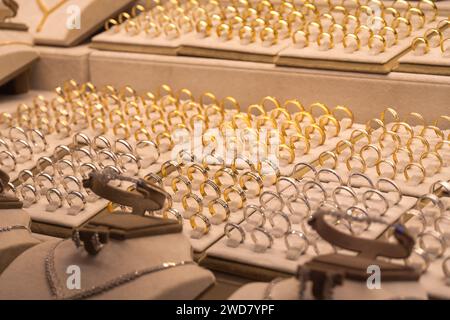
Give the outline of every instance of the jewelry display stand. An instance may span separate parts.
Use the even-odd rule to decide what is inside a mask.
[[[15,93],[22,93],[28,91],[29,86],[28,81],[28,71],[36,60],[38,60],[39,56],[32,46],[33,45],[33,41],[29,33],[22,31],[0,29],[0,87],[8,83],[8,91]]]
[[[207,91],[215,92],[220,97],[231,95],[240,101],[242,105],[250,105],[265,95],[272,95],[284,100],[299,98],[305,106],[315,102],[318,96],[326,105],[347,105],[353,110],[358,120],[365,122],[378,115],[379,106],[393,106],[403,114],[414,112],[429,105],[433,100],[433,108],[424,115],[426,121],[432,121],[441,115],[447,113],[450,96],[450,78],[441,76],[400,73],[393,72],[387,75],[363,74],[332,71],[276,67],[270,64],[185,57],[178,57],[102,51],[93,51],[89,58],[91,81],[100,87],[106,85],[113,85],[119,87],[130,85],[138,91],[154,90],[162,83],[167,83],[174,87],[182,87],[189,83],[191,91],[197,95]],[[149,73],[159,76],[148,78]]]
[[[0,274],[7,268],[9,264],[15,260],[22,253],[32,247],[40,243],[41,242],[31,235],[30,231],[25,228],[21,228],[19,229],[14,229],[7,231],[0,231]],[[31,223],[30,218],[22,209],[11,209],[7,210],[1,210],[0,229],[16,226],[28,227]]]
[[[332,49],[323,51],[319,50],[318,45],[314,43],[307,47],[299,49],[292,44],[286,49],[280,52],[275,64],[282,66],[300,67],[349,71],[355,71],[371,73],[378,73],[387,74],[396,68],[398,64],[398,59],[410,50],[411,41],[414,37],[422,35],[424,30],[435,26],[437,22],[433,22],[416,31],[412,32],[411,35],[403,39],[399,39],[397,44],[376,55],[370,53],[370,49],[366,46],[360,50],[350,53],[346,53],[342,43],[338,44]]]
[[[65,285],[67,277],[66,269],[72,265],[78,266],[82,271],[81,284],[83,289],[99,286],[131,272],[159,266],[165,263],[175,263],[192,261],[190,245],[182,234],[171,234],[167,235],[130,239],[123,241],[110,240],[96,257],[90,256],[82,249],[77,249],[72,241],[65,241],[59,244],[54,253],[54,258],[48,256],[58,242],[50,241],[37,246],[26,252],[12,263],[0,278],[0,299],[4,300],[15,299],[53,299],[52,294],[49,288],[49,282],[46,275],[46,266],[49,260],[54,264],[55,273],[51,276],[59,279],[58,289],[63,293],[64,297],[82,293],[82,290],[68,290]],[[136,299],[140,300],[189,299],[194,299],[214,284],[215,279],[212,273],[195,265],[189,265],[174,267],[148,274],[92,296],[93,299]]]
[[[393,300],[404,299],[427,300],[427,293],[419,283],[399,282],[395,282],[383,283],[381,289],[373,290],[368,289],[366,283],[362,284],[358,282],[349,280],[345,280],[343,285],[335,287],[333,291],[333,299],[340,300],[354,300],[356,296],[361,300],[378,300],[395,299]],[[268,289],[271,284],[267,283],[252,283],[244,286],[230,296],[228,300],[262,300],[266,299],[277,300],[298,300],[300,289],[299,281],[294,278],[289,278],[281,281],[273,285],[268,296]],[[308,284],[305,294],[305,300],[313,300],[310,288]]]
[[[105,20],[117,14],[129,6],[134,1],[130,0],[104,0],[100,1],[94,0],[40,0],[43,5],[49,10],[56,8],[56,10],[49,13],[47,19],[45,19],[45,14],[40,8],[37,0],[17,0],[20,7],[19,12],[12,22],[25,22],[29,27],[29,31],[33,36],[36,44],[52,45],[59,46],[73,46],[78,44],[86,39],[96,31],[101,28]],[[77,6],[80,10],[81,14],[80,21],[81,24],[79,29],[70,29],[65,25],[75,12],[69,10],[71,6]],[[41,30],[37,29],[41,23]]]

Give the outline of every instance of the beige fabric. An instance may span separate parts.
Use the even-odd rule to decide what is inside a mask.
[[[448,102],[450,98],[450,78],[441,76],[394,73],[382,75],[277,67],[271,64],[182,57],[174,57],[151,55],[94,51],[90,57],[90,66],[91,80],[98,86],[109,84],[118,86],[131,85],[139,91],[150,90],[155,91],[164,82],[176,89],[187,87],[197,96],[206,91],[212,92],[221,99],[227,96],[233,96],[238,100],[243,108],[258,102],[266,95],[274,95],[282,101],[297,97],[305,106],[320,100],[330,106],[346,105],[352,109],[358,122],[364,123],[373,117],[379,117],[381,110],[388,106],[396,108],[402,116],[412,112],[422,112],[427,121],[432,121],[441,115],[448,113]],[[432,103],[433,108],[424,112],[422,111]],[[151,78],[147,75],[158,75]]]
[[[33,66],[30,78],[31,85],[33,89],[44,90],[52,90],[71,78],[79,83],[83,83],[89,81],[89,55],[91,51],[86,44],[77,47],[65,48],[41,46],[35,46],[35,50],[39,51],[40,60],[35,64]]]
[[[117,14],[134,1],[130,0],[104,0],[100,1],[92,0],[70,0],[60,8],[50,15],[41,32],[36,32],[36,28],[42,18],[42,14],[35,0],[17,0],[20,6],[18,14],[12,21],[25,23],[29,26],[29,30],[33,35],[37,44],[44,44],[62,46],[72,46],[81,42],[102,26],[105,20]],[[71,5],[77,5],[81,10],[81,28],[70,30],[66,27],[66,22],[70,15],[66,12]],[[44,3],[50,8],[62,0],[44,0]]]
[[[10,263],[26,250],[31,247],[40,243],[40,241],[31,236],[28,230],[14,230],[6,232],[0,232],[0,275]],[[18,225],[29,226],[30,222],[30,218],[23,210],[17,209],[13,209],[11,210],[1,210],[0,215],[0,228],[5,227]]]
[[[413,52],[410,52],[401,58],[399,60],[399,65],[396,71],[407,72],[423,73],[432,74],[443,75],[450,76],[450,57],[443,57],[440,47],[430,48],[431,51],[423,55],[417,55]]]
[[[61,286],[65,285],[67,277],[66,270],[69,265],[78,265],[81,270],[81,280],[82,290],[97,285],[102,284],[123,274],[159,265],[165,262],[176,262],[192,260],[190,244],[182,234],[172,234],[157,237],[140,238],[123,241],[110,241],[96,257],[88,256],[86,252],[76,248],[72,241],[66,241],[59,246],[55,253],[55,265]],[[146,275],[94,297],[92,299],[194,299],[214,283],[215,279],[212,273],[195,265],[189,265],[166,270]],[[10,266],[0,277],[0,300],[11,299],[52,299],[45,273],[45,265],[44,261],[50,249],[56,244],[52,240],[30,249],[13,262]],[[62,286],[62,289],[67,296],[75,293]]]
[[[427,299],[427,294],[420,284],[415,282],[400,282],[382,283],[381,288],[372,290],[368,289],[365,283],[360,283],[353,281],[345,281],[343,285],[334,289],[333,299],[340,300],[352,300],[356,299],[363,300],[409,299]],[[271,291],[271,297],[275,300],[298,300],[300,290],[298,281],[294,278],[289,278],[275,285]],[[264,298],[268,283],[252,283],[242,287],[231,296],[228,300],[260,300]],[[305,295],[305,300],[312,300],[311,285],[308,285]]]

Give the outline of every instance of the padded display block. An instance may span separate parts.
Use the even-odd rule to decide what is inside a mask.
[[[43,14],[38,5],[37,0],[17,0],[20,7],[18,14],[12,21],[26,23],[29,27],[29,31],[32,33],[36,43],[41,44],[61,46],[74,46],[86,39],[96,31],[102,27],[105,20],[118,14],[133,2],[133,0],[69,0],[54,12],[50,14],[41,31],[39,33],[37,28],[41,21]],[[78,6],[81,14],[79,29],[68,29],[67,24],[74,12],[70,10],[72,6]],[[42,0],[45,5],[50,9],[62,1],[61,0]]]
[[[101,50],[120,51],[126,52],[143,53],[167,55],[176,55],[180,45],[180,39],[168,40],[163,34],[154,38],[150,38],[146,36],[145,32],[141,32],[139,35],[133,36],[128,35],[122,26],[120,31],[116,33],[112,30],[106,31],[94,37],[90,46],[93,48]]]
[[[310,42],[310,46],[299,49],[292,44],[286,49],[281,51],[276,61],[276,65],[325,69],[349,71],[355,71],[373,73],[388,73],[398,65],[398,59],[410,50],[411,41],[414,37],[422,35],[427,28],[431,28],[435,26],[435,21],[414,32],[408,37],[398,40],[397,44],[386,49],[385,51],[375,55],[371,53],[367,45],[361,46],[360,50],[350,53],[346,52],[342,42],[337,44],[331,50],[320,50],[316,42]]]
[[[269,63],[275,63],[278,53],[289,45],[290,40],[280,40],[277,44],[267,47],[263,46],[260,40],[246,45],[240,43],[240,39],[236,35],[233,39],[226,41],[222,41],[217,38],[217,36],[211,36],[207,38],[199,38],[198,34],[192,33],[182,37],[181,44],[181,48],[178,50],[180,55],[201,57],[223,59],[260,62]]]
[[[396,69],[396,71],[403,72],[432,74],[450,76],[450,56],[444,57],[439,47],[431,48],[427,54],[421,55],[417,55],[413,52],[410,52],[404,56],[400,58],[399,65]]]
[[[68,80],[72,79],[80,83],[88,82],[90,78],[89,73],[89,55],[92,50],[86,45],[81,45],[70,48],[64,48],[45,46],[36,46],[34,47],[40,55],[40,59],[37,63],[33,65],[31,75],[31,85],[33,89],[40,90],[52,90]]]
[[[68,240],[62,243],[56,248],[54,263],[57,277],[61,280],[58,286],[66,298],[67,297],[105,283],[127,273],[157,266],[169,262],[178,263],[182,261],[192,261],[190,245],[181,233],[158,236],[132,239],[125,241],[119,241],[111,240],[96,257],[89,256],[83,249],[77,249],[72,241]],[[195,265],[186,265],[148,274],[92,297],[92,299],[108,300],[113,299],[130,299],[147,300],[170,299],[194,299],[215,283],[215,279],[212,273]],[[30,249],[13,262],[0,278],[0,300],[21,299],[52,299],[45,271],[45,260],[51,249],[55,247],[56,241],[49,241]],[[70,290],[65,286],[67,278],[66,269],[72,265],[78,265],[81,270],[81,290]]]
[[[4,30],[0,30],[0,43],[4,43],[13,42],[13,44],[0,45],[0,86],[1,86],[25,72],[39,57],[39,56],[35,49],[32,47],[33,41],[29,33],[20,31]]]
[[[430,123],[443,114],[447,114],[450,97],[450,77],[397,73],[391,73],[387,75],[381,75],[279,67],[270,64],[212,59],[139,54],[98,51],[90,54],[90,69],[91,79],[97,86],[110,85],[121,86],[130,85],[139,92],[154,91],[164,82],[175,88],[188,87],[196,97],[204,92],[213,92],[219,98],[234,96],[243,107],[259,102],[262,97],[269,95],[277,97],[281,101],[296,98],[306,105],[319,101],[330,106],[346,105],[352,109],[357,119],[363,123],[374,117],[378,117],[381,109],[390,106],[396,108],[399,113],[422,112],[426,120]],[[428,108],[431,101],[434,107],[423,113],[424,108]]]

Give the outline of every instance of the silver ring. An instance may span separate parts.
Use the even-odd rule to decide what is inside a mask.
[[[371,224],[371,221],[369,215],[367,211],[361,208],[356,206],[351,206],[353,207],[349,207],[346,211],[346,215],[348,216],[350,229],[351,233],[355,235],[359,235],[360,233],[356,233],[354,227],[352,223],[357,222],[366,222],[366,225],[361,232],[362,233],[363,232],[368,230]],[[353,211],[354,213],[355,211],[360,213],[364,215],[364,218],[362,219],[353,215]]]
[[[82,201],[82,205],[80,209],[80,211],[84,210],[86,204],[86,200],[84,196],[81,192],[77,191],[70,191],[66,196],[66,200],[69,206],[72,207],[74,203],[73,204],[73,199],[76,198],[80,199]]]
[[[291,244],[290,245],[289,239],[293,237],[297,237],[298,238],[304,242],[304,244],[300,249],[300,255],[303,255],[307,250],[309,246],[309,241],[305,234],[302,232],[293,230],[293,231],[288,232],[285,236],[284,239],[287,250],[290,250],[294,248]]]
[[[258,232],[264,234],[266,237],[268,242],[266,246],[265,245],[265,249],[268,249],[272,247],[274,241],[272,235],[264,229],[260,227],[256,227],[258,228],[253,229],[250,234],[253,242],[256,246],[258,244],[258,240],[256,236],[257,231]]]
[[[38,152],[37,153],[46,151],[48,147],[48,144],[46,140],[44,134],[43,136],[42,132],[37,129],[31,129],[28,131],[29,135],[29,140],[32,142],[33,146],[37,147],[38,148],[33,150],[36,152]],[[39,148],[39,144],[35,136],[37,136],[41,141],[42,147]]]
[[[419,247],[427,253],[429,257],[431,257],[434,259],[441,257],[444,253],[446,249],[446,245],[445,241],[441,235],[437,232],[433,230],[429,230],[431,231],[426,231],[418,235],[419,245]],[[430,237],[439,242],[440,246],[439,250],[436,252],[430,252],[427,248],[424,239],[426,237]]]
[[[295,192],[295,193],[287,198],[288,202],[293,201],[295,201],[300,195],[300,191],[296,182],[293,178],[287,177],[281,177],[277,179],[276,188],[277,191],[279,195],[283,198],[283,193],[288,189],[292,187],[294,188]],[[282,189],[280,183],[285,181],[290,185],[283,188]]]
[[[92,143],[89,137],[85,134],[81,132],[77,132],[73,137],[73,139],[72,141],[75,148],[77,148],[85,146],[91,149]]]
[[[85,162],[92,162],[94,161],[94,157],[90,149],[90,145],[89,148],[83,147],[74,149],[71,154],[72,162],[75,163],[79,164]],[[90,160],[89,161],[85,161],[84,158],[85,157],[86,157]]]
[[[35,183],[39,188],[41,191],[41,195],[42,193],[42,192],[48,190],[52,186],[54,185],[54,181],[53,176],[50,175],[50,174],[43,172],[42,172],[36,176],[35,179]],[[45,181],[50,184],[50,187],[48,188],[44,185]]]
[[[401,219],[404,224],[409,225],[408,230],[415,235],[417,235],[424,232],[427,226],[427,222],[425,217],[422,212],[421,212],[417,210],[412,210],[414,211],[408,211],[403,215]],[[413,221],[413,219],[417,219],[420,223],[420,228],[421,229],[416,232],[412,232],[411,225],[411,221]],[[413,217],[408,217],[408,215],[412,216]]]
[[[278,235],[275,235],[273,236],[278,238],[283,236],[292,231],[292,225],[288,215],[280,211],[279,211],[271,214],[270,214],[268,219],[270,224],[272,227],[272,228],[276,227],[275,221],[274,218],[278,216],[282,217],[284,221],[285,221],[287,226],[285,231],[284,231],[282,235],[276,236]]]
[[[33,200],[29,203],[32,204],[36,203],[39,198],[38,195],[36,188],[33,185],[29,184],[24,184],[20,189],[20,193],[24,201],[28,200],[26,196],[26,192],[27,190],[32,192],[33,196]]]
[[[136,167],[136,172],[134,172],[134,175],[138,175],[138,174],[141,169],[141,163],[139,159],[133,154],[129,153],[123,153],[118,156],[118,163],[123,171],[125,173],[129,171],[126,167],[127,164],[134,163],[134,164]],[[129,160],[124,160],[127,159]]]
[[[318,170],[315,175],[315,180],[317,181],[321,181],[320,179],[320,175],[323,173],[330,173],[336,177],[337,178],[340,185],[343,185],[343,183],[342,179],[338,173],[334,170],[329,168],[323,168],[319,170]]]
[[[358,172],[353,172],[349,174],[347,181],[347,186],[351,187],[352,185],[351,181],[353,177],[357,177],[356,176],[364,178],[369,184],[369,187],[374,188],[375,188],[375,186],[371,178],[369,178],[366,174]]]
[[[177,209],[173,208],[170,208],[165,211],[165,217],[166,215],[168,219],[168,214],[171,214],[178,222],[178,223],[182,225],[183,223],[183,218],[182,216]]]
[[[163,182],[162,178],[158,175],[154,173],[148,173],[144,178],[144,180],[152,184],[157,185],[162,188],[163,188]]]
[[[282,211],[282,210],[284,206],[284,202],[282,198],[275,192],[271,191],[265,191],[259,196],[259,201],[261,205],[264,209],[265,210],[272,212],[278,211]],[[268,203],[270,203],[275,199],[279,200],[278,201],[278,208],[273,208],[273,206],[268,207]],[[264,198],[268,197],[267,196],[271,197],[266,201]]]
[[[441,190],[448,195],[450,195],[450,182],[446,181],[435,181],[430,187],[430,193],[435,193],[439,190]]]
[[[8,137],[10,141],[23,140],[28,140],[28,137],[24,129],[23,128],[14,126],[14,127],[9,128],[8,133]],[[21,137],[13,137],[14,131],[18,131],[17,132]]]
[[[423,208],[418,208],[418,206],[423,200],[427,200],[431,201],[433,205],[437,207],[439,210],[439,215],[441,215],[444,213],[445,209],[445,207],[443,203],[440,199],[439,197],[434,194],[424,194],[426,195],[422,195],[417,201],[416,204],[416,208],[420,211],[425,215],[424,211],[423,213]]]
[[[436,219],[434,222],[434,229],[439,233],[440,233],[445,240],[448,241],[450,240],[450,228],[448,232],[445,232],[441,226],[442,222],[447,222],[447,223],[450,227],[450,216],[443,215],[441,216],[436,218]]]
[[[17,164],[16,158],[13,153],[9,152],[11,151],[4,150],[0,152],[0,164],[5,171],[5,168],[10,168],[9,172],[13,172],[16,170]],[[12,164],[10,165],[6,164],[5,161],[8,157],[11,160]]]
[[[34,183],[34,175],[32,171],[27,169],[24,169],[18,173],[18,175],[17,179],[19,180],[20,184],[25,184],[28,179],[32,179]]]
[[[53,172],[52,172],[54,175],[54,170],[53,165],[54,165],[53,161],[50,157],[44,156],[38,159],[36,163],[36,168],[37,168],[39,172],[45,172],[46,170],[46,168],[51,167]]]
[[[376,188],[381,191],[382,189],[380,185],[381,181],[382,182],[392,185],[390,186],[393,186],[397,193],[397,198],[395,202],[394,201],[394,206],[400,203],[403,197],[403,195],[399,187],[393,180],[386,178],[379,178],[376,185]],[[387,191],[388,193],[390,192],[388,191]],[[386,190],[385,188],[384,190]]]
[[[312,209],[308,199],[302,195],[297,198],[296,201],[288,201],[287,200],[286,205],[290,213],[293,215],[303,215],[303,212],[300,214],[299,213],[294,211],[292,204],[298,200],[302,201],[306,206],[307,210],[306,214],[304,214],[305,217],[307,217],[311,215],[311,211]]]
[[[70,168],[71,172],[69,174],[73,174],[74,175],[76,174],[76,170],[74,165],[72,161],[68,159],[61,159],[54,164],[54,169],[56,169],[56,172],[62,177],[66,175],[68,174],[66,173],[65,170],[66,168]]]
[[[59,145],[56,147],[55,148],[53,153],[53,157],[56,159],[64,158],[66,155],[70,155],[71,153],[71,149],[66,145]]]
[[[79,168],[79,172],[80,176],[84,179],[88,179],[91,172],[95,172],[98,171],[96,166],[92,163],[82,163]]]
[[[57,208],[61,208],[63,205],[63,196],[60,190],[56,188],[51,188],[47,190],[46,195],[47,202],[51,205],[54,204],[54,200],[52,197],[53,194],[57,196],[59,201],[58,202],[56,206]]]
[[[423,249],[419,248],[415,248],[407,259],[405,259],[405,264],[415,269],[421,273],[422,274],[426,272],[430,264],[430,259],[428,255]],[[420,268],[419,270],[416,265],[411,263],[411,259],[414,255],[418,257],[422,260],[423,264]]]
[[[97,155],[97,161],[99,165],[100,168],[103,169],[107,167],[109,165],[117,166],[118,159],[117,158],[116,154],[109,150],[103,149],[105,150],[100,150]],[[105,164],[104,162],[108,160],[112,162],[112,164]],[[91,161],[89,162],[94,162],[92,161]]]
[[[138,141],[135,146],[135,152],[138,157],[143,160],[147,160],[150,154],[152,154],[156,153],[157,157],[154,157],[153,161],[149,163],[149,166],[157,162],[160,157],[160,153],[159,148],[156,143],[146,140],[141,140],[143,141]],[[145,148],[149,147],[149,146],[153,148],[154,151],[146,153],[147,152],[140,152]]]
[[[306,167],[310,169],[314,174],[315,177],[317,173],[317,172],[316,168],[308,163],[304,162],[299,162],[296,164],[295,165],[291,174],[291,176],[295,176],[295,174],[301,170],[297,167]],[[302,178],[301,179],[297,179],[297,180],[301,180]]]
[[[16,162],[23,163],[31,160],[33,155],[33,150],[32,148],[27,141],[19,139],[20,140],[15,140],[13,143],[13,148],[16,155],[16,160],[22,160],[23,158],[23,161],[18,161]],[[27,150],[29,154],[25,156],[26,155],[21,155],[20,151],[24,150],[23,148],[19,149],[18,145],[22,145]]]
[[[114,153],[119,154],[125,153],[129,153],[133,154],[134,152],[133,148],[129,142],[127,140],[123,139],[117,139],[114,143]],[[125,150],[121,150],[121,146],[122,146],[126,149]]]
[[[249,222],[249,218],[252,214],[257,213],[258,213],[261,218],[259,224],[256,226],[259,227],[264,227],[264,226],[266,222],[266,217],[265,213],[261,210],[261,207],[251,204],[245,207],[243,212],[244,218],[244,220],[248,223],[253,224]]]
[[[91,148],[96,151],[100,150],[105,149],[111,150],[112,148],[110,141],[105,136],[101,135],[96,135],[98,136],[95,136],[92,142]]]
[[[375,189],[370,189],[366,191],[365,191],[362,196],[362,202],[364,206],[364,207],[368,212],[368,209],[367,200],[372,198],[373,193],[374,194],[378,195],[385,205],[385,211],[384,209],[381,213],[380,211],[380,216],[384,216],[388,210],[390,206],[389,207],[389,203],[385,196],[379,191]]]
[[[80,181],[77,177],[72,175],[67,175],[69,176],[64,176],[61,182],[65,191],[68,193],[71,191],[72,191],[72,189],[70,189],[69,183],[73,182],[76,184],[77,188],[77,190],[73,190],[74,191],[79,191],[79,193],[82,189],[82,185]]]
[[[240,244],[244,243],[246,235],[245,232],[241,226],[235,223],[229,222],[225,224],[224,228],[224,232],[227,237],[227,238],[231,239],[231,232],[233,229],[237,229],[239,232],[241,236],[241,240],[240,238],[239,243]]]
[[[357,196],[355,192],[351,187],[345,186],[338,186],[333,190],[332,195],[333,200],[339,209],[343,210],[347,210],[349,207],[353,207],[357,205],[358,204],[358,200]],[[353,200],[353,204],[348,206],[347,208],[344,208],[338,200],[337,196],[339,192],[341,190],[346,192],[351,195],[351,196]]]
[[[302,191],[303,196],[309,201],[310,200],[307,194],[307,192],[315,186],[320,187],[318,188],[322,191],[324,199],[323,199],[324,201],[328,199],[328,195],[321,183],[314,180],[309,180],[311,181],[307,181],[303,186]]]

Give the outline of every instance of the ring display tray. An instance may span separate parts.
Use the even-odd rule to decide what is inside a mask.
[[[302,255],[296,260],[289,260],[286,256],[287,250],[284,241],[284,237],[280,238],[274,238],[274,242],[271,248],[264,252],[260,253],[253,251],[254,246],[248,232],[247,232],[244,242],[235,248],[227,246],[228,239],[224,237],[206,251],[207,256],[201,263],[203,266],[227,273],[232,273],[247,278],[266,281],[273,279],[274,275],[292,275],[296,274],[298,266],[305,263],[315,256],[314,251],[310,244],[306,254]],[[391,224],[396,221],[416,202],[415,198],[404,196],[399,204],[391,207],[383,217],[387,224]],[[369,228],[360,236],[369,239],[374,239],[378,238],[387,230],[387,226],[382,224],[372,223]],[[332,251],[331,247],[319,239],[318,246],[320,254]],[[300,224],[293,224],[291,229],[299,231],[304,231]],[[360,188],[355,190],[360,196],[366,188]],[[332,189],[331,184],[326,184],[325,188],[329,193]],[[270,222],[266,222],[266,230],[271,230]],[[245,229],[246,221],[240,224]],[[383,194],[389,199],[389,194],[383,192]]]
[[[159,36],[155,38],[147,38],[144,33],[134,36],[128,36],[125,30],[120,30],[117,34],[113,30],[109,30],[93,37],[90,47],[95,49],[113,51],[138,53],[155,54],[173,56],[177,55],[181,41],[179,39],[171,40],[166,39],[164,35]]]
[[[375,55],[371,53],[370,48],[366,45],[352,53],[347,53],[342,43],[336,44],[333,49],[322,51],[315,42],[306,47],[299,49],[292,44],[287,48],[280,52],[275,63],[280,66],[298,67],[347,71],[353,71],[386,74],[397,68],[399,58],[406,54],[410,49],[411,41],[414,37],[423,35],[423,29],[435,27],[435,23],[431,23],[418,30],[413,31],[410,36],[398,40],[397,44],[386,49],[385,51]]]
[[[182,37],[181,44],[179,51],[179,55],[199,57],[210,58],[234,60],[268,63],[275,63],[278,53],[280,52],[289,45],[289,40],[280,40],[277,44],[266,47],[259,40],[250,44],[245,45],[240,43],[240,39],[235,37],[233,39],[226,41],[219,40],[216,36],[212,36],[205,38],[200,38],[195,32]]]
[[[408,53],[399,59],[399,64],[395,71],[401,72],[414,73],[433,74],[437,75],[450,76],[450,56],[446,57],[443,57],[441,50],[438,46],[434,48],[430,48],[429,52],[423,55],[415,55],[412,51]]]
[[[30,32],[33,36],[36,44],[41,44],[59,46],[73,46],[78,44],[85,40],[102,27],[105,20],[119,13],[133,3],[133,0],[70,0],[66,1],[60,0],[15,0],[19,3],[20,8],[16,17],[12,19],[12,22],[18,22],[28,24]],[[40,2],[49,10],[60,4],[56,10],[49,13],[46,20],[45,15],[40,8]],[[81,24],[78,26],[68,26],[69,21],[77,21]],[[38,29],[41,24],[41,30]]]

